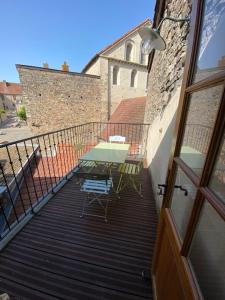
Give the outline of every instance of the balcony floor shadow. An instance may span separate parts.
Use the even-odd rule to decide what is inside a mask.
[[[151,283],[142,279],[141,272],[151,266],[154,244],[156,236],[157,216],[148,170],[144,168],[142,176],[143,192],[144,197],[140,198],[134,191],[128,188],[121,195],[121,199],[117,200],[112,195],[113,199],[108,216],[109,223],[105,223],[103,219],[88,216],[80,218],[84,194],[79,191],[79,186],[73,177],[23,229],[8,245],[0,254],[0,292],[7,292],[14,299],[96,299],[153,299]]]

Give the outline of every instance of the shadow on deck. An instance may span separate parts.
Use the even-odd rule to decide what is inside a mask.
[[[84,194],[79,191],[79,186],[75,182],[75,178],[68,182],[30,222],[23,229],[0,254],[0,292],[7,292],[14,299],[73,299],[124,299],[153,299],[151,283],[141,279],[141,272],[149,268],[151,264],[154,244],[156,235],[157,215],[149,177],[146,169],[142,173],[143,195],[143,200],[132,190],[127,189],[121,195],[121,199],[113,201],[108,217],[109,223],[105,223],[103,219],[90,217],[80,218]]]

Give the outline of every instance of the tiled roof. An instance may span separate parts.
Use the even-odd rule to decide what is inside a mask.
[[[20,84],[16,83],[7,82],[3,81],[4,82],[0,82],[0,94],[17,95],[18,95],[22,94],[22,90]]]
[[[86,71],[94,62],[99,56],[110,49],[123,40],[127,37],[132,33],[137,30],[141,27],[147,24],[152,24],[151,20],[148,17],[147,19],[135,27],[130,30],[119,38],[112,43],[107,46],[94,55],[93,57],[83,69],[81,73],[86,72]]]
[[[121,102],[115,111],[112,115],[110,121],[108,122],[112,122],[119,123],[119,122],[126,123],[144,123],[144,118],[146,101],[146,97],[136,97],[138,98],[133,98],[122,100]]]

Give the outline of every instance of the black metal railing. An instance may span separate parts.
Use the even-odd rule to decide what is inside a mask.
[[[145,153],[149,124],[113,123],[92,122],[57,131],[51,132],[25,139],[0,145],[0,241],[6,237],[10,232],[28,216],[30,217],[35,211],[35,208],[48,196],[55,192],[62,182],[68,179],[77,165],[80,157],[102,140],[109,141],[109,136],[116,135],[120,135],[126,137],[126,142],[130,144],[129,154],[133,155]]]

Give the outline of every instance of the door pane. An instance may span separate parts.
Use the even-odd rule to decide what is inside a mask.
[[[215,300],[220,300],[225,299],[225,222],[216,212],[208,202],[205,202],[201,215],[197,229],[194,236],[189,254],[189,260],[200,287],[203,293],[204,299]]]
[[[225,203],[225,134],[224,132],[223,142],[220,149],[217,159],[214,169],[213,173],[209,186],[218,197]]]
[[[172,212],[178,232],[182,240],[184,238],[187,226],[194,202],[194,201],[196,194],[196,189],[195,187],[180,168],[178,168],[175,185],[173,193],[171,208]]]
[[[199,175],[201,174],[204,164],[206,155],[212,134],[213,129],[217,114],[223,89],[223,85],[220,85],[202,90],[194,93],[190,96],[187,117],[185,125],[185,130],[182,145],[180,156],[185,163],[191,168]]]
[[[225,19],[225,5],[224,1],[218,1],[206,0],[204,6],[203,19],[202,23],[201,30],[197,60],[195,71],[194,82],[202,80],[214,74],[219,72],[225,68],[225,41],[224,37]]]

